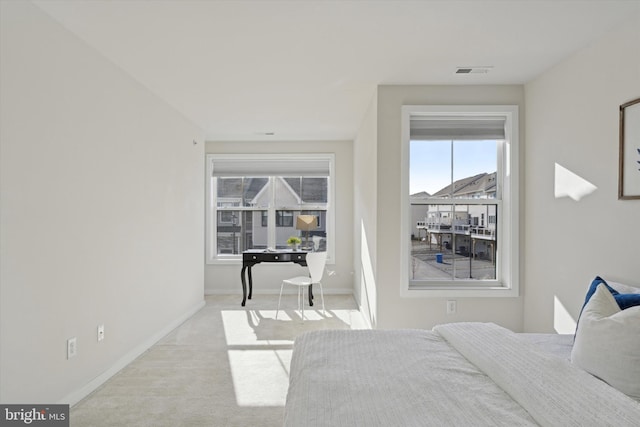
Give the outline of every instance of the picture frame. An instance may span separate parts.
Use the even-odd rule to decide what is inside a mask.
[[[619,120],[619,137],[620,141],[619,164],[619,182],[618,199],[623,200],[640,199],[640,97],[624,104],[620,105]]]

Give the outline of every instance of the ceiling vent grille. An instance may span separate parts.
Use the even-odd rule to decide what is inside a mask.
[[[472,67],[457,67],[455,74],[485,74],[489,72],[493,67],[491,66],[474,66]]]

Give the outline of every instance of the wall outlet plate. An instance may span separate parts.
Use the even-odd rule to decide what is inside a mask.
[[[105,334],[104,324],[97,326],[97,341],[99,342],[103,340],[104,340]]]
[[[67,340],[67,359],[69,359],[76,356],[77,352],[77,341],[76,337],[74,337]]]
[[[446,304],[446,311],[447,315],[451,315],[456,313],[457,311],[457,301],[455,300],[448,300]]]

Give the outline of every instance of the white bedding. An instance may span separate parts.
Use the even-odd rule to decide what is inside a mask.
[[[520,426],[538,425],[563,426],[637,426],[640,419],[640,404],[559,358],[535,349],[534,345],[507,330],[491,324],[454,324],[437,327],[434,331],[412,330],[382,331],[316,331],[301,336],[295,342],[291,365],[290,384],[285,411],[285,426],[307,427],[320,426]]]
[[[540,350],[548,353],[565,360],[570,360],[574,339],[574,334],[553,334],[531,333],[517,333],[518,336],[528,342],[535,345]]]

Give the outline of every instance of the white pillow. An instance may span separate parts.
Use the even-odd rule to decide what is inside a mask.
[[[621,310],[609,290],[601,283],[584,308],[579,322],[571,355],[572,363],[606,382],[613,387],[635,399],[640,400],[640,306],[632,307]]]
[[[640,293],[640,288],[620,283],[607,281],[607,284],[617,291],[618,292],[624,294],[635,294]]]

